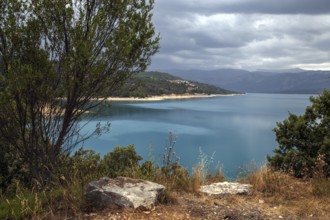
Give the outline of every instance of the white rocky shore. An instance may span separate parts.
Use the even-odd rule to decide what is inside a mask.
[[[211,95],[205,94],[184,94],[180,95],[174,94],[168,94],[170,95],[152,96],[143,98],[131,97],[109,97],[105,99],[108,101],[160,101],[167,100],[186,99],[207,98],[215,97],[220,96],[230,96],[239,95],[237,94],[209,94]]]

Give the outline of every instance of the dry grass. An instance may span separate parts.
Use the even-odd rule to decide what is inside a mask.
[[[316,179],[312,180],[312,187],[313,193],[315,196],[324,197],[330,197],[330,180],[328,180],[324,178],[325,179]]]
[[[261,193],[265,196],[272,197],[278,197],[287,200],[298,198],[301,196],[301,190],[309,194],[311,193],[311,189],[306,182],[297,179],[282,172],[272,170],[266,166],[263,166],[257,171],[250,174],[244,181],[252,184],[255,192]]]
[[[223,175],[219,172],[212,176],[201,173],[201,169],[196,169],[190,179],[186,170],[180,166],[173,170],[171,178],[167,178],[160,172],[155,175],[156,183],[160,181],[167,186],[168,189],[160,199],[160,203],[153,212],[141,212],[134,210],[117,210],[101,213],[95,213],[95,217],[89,219],[222,219],[228,217],[235,219],[275,219],[283,217],[285,219],[330,219],[330,197],[328,193],[329,181],[324,178],[312,181],[308,181],[295,178],[285,173],[274,171],[265,166],[253,172],[248,176],[240,181],[253,185],[253,191],[247,196],[230,195],[219,197],[213,197],[207,196],[198,192],[200,185],[211,182],[224,181]],[[70,202],[76,203],[75,199],[66,194],[67,200],[66,205]],[[76,213],[76,217],[90,215],[85,213]]]
[[[17,213],[26,212],[23,216],[27,216],[32,218],[63,219],[73,218],[78,219],[191,219],[222,219],[226,218],[239,219],[277,219],[281,217],[285,219],[330,219],[330,181],[323,176],[310,180],[301,180],[284,173],[272,170],[265,166],[253,171],[245,178],[238,181],[253,185],[252,192],[246,196],[230,195],[212,197],[198,192],[200,186],[204,184],[223,181],[224,177],[221,173],[221,169],[214,175],[207,174],[205,169],[199,169],[198,165],[194,169],[193,175],[189,177],[187,170],[179,166],[174,166],[168,177],[161,172],[161,169],[157,169],[153,176],[154,181],[166,185],[167,189],[163,195],[159,198],[159,203],[155,210],[149,212],[145,212],[134,210],[110,210],[99,213],[89,213],[85,211],[89,209],[84,202],[83,195],[83,188],[81,182],[74,178],[73,180],[66,183],[64,187],[49,192],[43,197],[38,194],[33,194],[29,201],[23,193],[18,191],[17,204]],[[13,200],[11,203],[14,209]]]
[[[242,181],[253,185],[253,191],[251,195],[256,201],[269,204],[275,207],[279,214],[281,213],[285,213],[298,219],[330,219],[330,196],[329,191],[330,181],[324,178],[316,180],[301,180],[284,173],[272,170],[265,166],[252,173],[246,178],[240,181]]]

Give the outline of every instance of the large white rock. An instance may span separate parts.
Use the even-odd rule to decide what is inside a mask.
[[[153,182],[142,180],[135,179],[124,177],[118,177],[114,179],[111,179],[107,177],[103,177],[100,180],[91,182],[87,185],[86,190],[86,196],[87,200],[91,206],[97,209],[108,207],[115,205],[120,207],[129,208],[139,208],[149,210],[153,208],[158,198],[165,188],[164,186]]]
[[[211,195],[215,195],[234,194],[247,194],[249,193],[249,189],[253,186],[249,184],[242,184],[235,182],[217,182],[219,183],[214,183],[209,185],[205,185],[200,187],[200,191],[207,194]]]

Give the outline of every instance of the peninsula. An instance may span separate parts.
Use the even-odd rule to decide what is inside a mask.
[[[203,98],[207,98],[217,96],[229,96],[234,95],[239,93],[232,91],[227,90],[213,85],[186,80],[179,77],[174,76],[167,73],[157,72],[142,72],[132,76],[125,84],[124,84],[122,88],[114,93],[108,93],[112,95],[106,99],[112,101],[156,101],[174,99],[182,99]]]

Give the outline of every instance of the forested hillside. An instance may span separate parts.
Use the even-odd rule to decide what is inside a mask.
[[[142,72],[135,75],[127,81],[123,87],[118,91],[112,94],[112,96],[121,97],[144,97],[164,95],[171,94],[232,94],[237,92],[230,91],[220,88],[216,86],[211,85],[192,81],[185,80],[181,78],[171,75],[167,73],[157,72]]]

